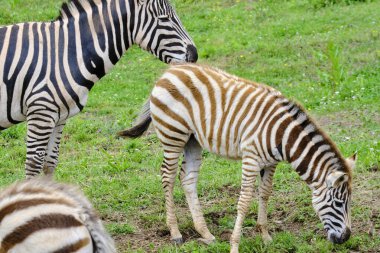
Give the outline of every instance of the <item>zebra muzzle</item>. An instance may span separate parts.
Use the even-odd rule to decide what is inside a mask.
[[[187,49],[186,54],[186,61],[188,62],[195,63],[198,59],[198,55],[196,47],[193,45],[188,45],[186,51]]]
[[[351,230],[349,228],[345,228],[345,229],[339,236],[339,234],[334,232],[328,235],[330,241],[335,244],[341,244],[348,240],[349,239],[351,234]]]

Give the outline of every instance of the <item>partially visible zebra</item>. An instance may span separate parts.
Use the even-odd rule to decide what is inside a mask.
[[[175,66],[166,71],[153,88],[149,102],[144,105],[143,112],[132,128],[119,133],[120,137],[139,137],[147,128],[152,119],[158,137],[164,148],[164,159],[161,169],[163,186],[165,193],[167,220],[172,239],[176,242],[182,242],[182,236],[179,230],[174,210],[173,189],[180,156],[184,151],[184,157],[180,177],[194,222],[196,229],[206,243],[212,242],[215,238],[207,228],[201,209],[197,194],[197,184],[202,148],[223,156],[242,160],[242,181],[237,218],[231,239],[231,252],[237,252],[241,234],[242,225],[254,195],[254,184],[256,177],[260,174],[258,226],[265,241],[271,240],[267,226],[267,203],[272,191],[272,178],[277,164],[281,161],[288,161],[312,190],[312,203],[328,234],[328,239],[335,243],[342,243],[350,237],[351,222],[350,217],[352,170],[357,156],[345,160],[329,137],[315,124],[300,106],[281,95],[279,91],[267,86],[242,79],[213,68],[188,64]]]
[[[48,174],[52,173],[57,165],[60,140],[66,120],[80,112],[86,104],[89,91],[97,80],[104,76],[116,63],[128,48],[135,44],[157,56],[161,60],[167,63],[174,62],[195,62],[197,58],[197,51],[191,39],[186,32],[175,12],[167,0],[73,0],[62,5],[59,18],[52,22],[32,22],[0,27],[0,131],[20,122],[27,121],[27,145],[26,174],[28,178],[39,174],[42,169]]]
[[[66,253],[70,252],[85,253],[112,253],[116,252],[113,240],[107,233],[89,201],[78,188],[68,185],[54,182],[45,178],[35,178],[22,182],[16,183],[3,190],[0,194],[0,252],[5,253],[44,253],[48,252],[57,253]]]

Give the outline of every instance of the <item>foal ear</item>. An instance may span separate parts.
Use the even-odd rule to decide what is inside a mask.
[[[336,188],[342,183],[346,181],[347,181],[348,175],[345,173],[340,171],[336,171],[331,173],[327,176],[326,183],[329,189],[330,188]]]
[[[354,169],[356,164],[357,158],[357,153],[356,151],[353,155],[347,158],[346,157],[346,161],[348,165],[351,169]]]

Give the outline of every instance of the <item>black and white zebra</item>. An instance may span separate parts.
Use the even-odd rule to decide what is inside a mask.
[[[272,191],[272,179],[277,164],[281,161],[288,161],[312,190],[312,203],[328,234],[328,239],[335,243],[342,243],[350,237],[351,221],[350,214],[352,178],[351,170],[355,164],[356,156],[344,159],[332,140],[317,126],[300,106],[286,98],[278,91],[268,86],[239,78],[214,68],[192,64],[172,66],[157,82],[150,97],[150,102],[145,104],[143,112],[132,128],[118,134],[122,136],[136,137],[142,134],[152,121],[159,139],[164,149],[164,158],[161,168],[163,188],[165,192],[167,222],[173,242],[182,242],[182,236],[179,230],[175,213],[173,191],[180,156],[184,152],[180,178],[193,219],[195,228],[202,237],[202,242],[211,243],[215,238],[207,227],[197,194],[197,183],[201,162],[202,149],[227,157],[242,160],[242,183],[237,209],[237,218],[231,238],[231,252],[238,252],[242,226],[254,195],[255,178],[260,177],[259,196],[259,206],[257,224],[265,241],[271,241],[267,226],[267,203]]]
[[[15,183],[0,192],[0,253],[66,253],[70,252],[85,253],[116,253],[114,242],[104,228],[101,221],[90,203],[80,190],[73,186],[55,182],[46,178],[38,177],[22,182]]]
[[[0,27],[0,131],[20,122],[27,121],[27,142],[26,177],[32,177],[43,171],[49,175],[53,172],[57,164],[59,147],[62,131],[68,118],[80,112],[85,106],[91,87],[112,68],[128,48],[135,44],[157,56],[161,60],[167,63],[174,62],[196,62],[198,52],[168,0],[73,0],[62,5],[59,18],[52,22],[30,22]]]

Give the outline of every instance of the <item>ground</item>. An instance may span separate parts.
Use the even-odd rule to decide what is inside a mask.
[[[179,16],[198,47],[200,63],[216,66],[236,75],[273,86],[287,96],[300,102],[323,129],[330,135],[345,157],[358,151],[358,164],[354,171],[352,221],[352,237],[343,245],[334,245],[326,240],[322,225],[312,208],[310,191],[288,164],[279,164],[275,175],[273,196],[269,203],[269,225],[274,241],[266,246],[256,231],[257,201],[253,203],[244,225],[241,252],[380,252],[380,44],[380,1],[310,0],[281,1],[189,0],[173,0]],[[154,133],[135,140],[117,139],[116,133],[130,125],[147,97],[154,83],[167,66],[147,53],[136,47],[128,51],[114,69],[92,89],[88,103],[83,112],[69,121],[64,131],[59,165],[55,175],[56,180],[79,185],[93,203],[116,242],[120,252],[228,252],[230,232],[234,224],[241,175],[240,162],[225,160],[205,151],[198,190],[208,224],[218,241],[209,247],[199,244],[181,188],[177,182],[175,196],[180,227],[186,243],[178,248],[170,243],[168,230],[165,224],[164,197],[160,182],[159,169],[163,153]],[[23,165],[25,158],[25,124],[21,124],[0,133],[0,185],[5,186],[24,177]],[[50,20],[56,18],[61,2],[52,0],[1,0],[0,25],[32,20]]]

